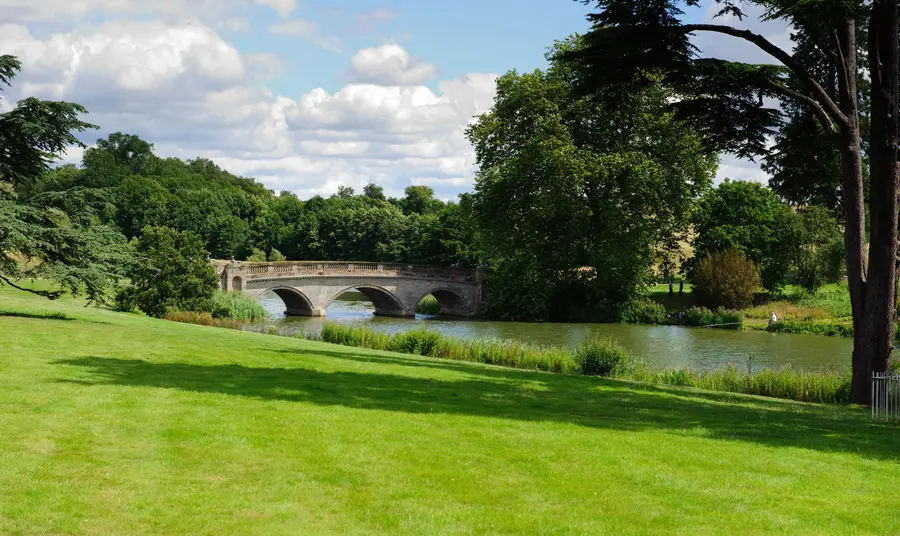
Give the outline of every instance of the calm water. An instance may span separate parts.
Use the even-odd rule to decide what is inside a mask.
[[[575,345],[590,335],[611,336],[651,363],[664,366],[703,368],[715,368],[730,363],[745,366],[752,354],[753,367],[791,365],[810,369],[849,366],[852,343],[850,339],[817,336],[670,326],[653,326],[618,324],[534,323],[497,322],[451,319],[419,315],[415,318],[373,317],[374,308],[369,301],[361,301],[349,294],[334,302],[326,311],[327,318],[285,317],[283,302],[273,293],[266,293],[259,299],[280,326],[316,331],[326,320],[341,323],[363,324],[376,330],[393,333],[424,326],[451,335],[465,337],[494,337],[550,345]]]

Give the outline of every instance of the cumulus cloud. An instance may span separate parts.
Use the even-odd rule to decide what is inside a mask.
[[[342,52],[343,48],[340,39],[335,36],[322,34],[316,22],[304,19],[298,19],[272,25],[269,28],[270,33],[277,35],[284,35],[293,36],[310,42],[324,49],[338,53]]]
[[[92,14],[123,15],[150,15],[172,17],[194,16],[209,20],[210,18],[223,17],[254,5],[265,6],[274,10],[282,17],[288,17],[296,7],[296,0],[114,0],[0,0],[0,9],[6,22],[36,22],[80,19]]]
[[[272,189],[296,191],[301,196],[332,193],[342,184],[359,189],[370,180],[382,184],[391,195],[398,195],[408,184],[430,184],[441,197],[450,198],[472,182],[474,155],[463,133],[473,116],[488,111],[494,99],[496,74],[474,74],[439,82],[434,90],[411,82],[427,78],[423,75],[410,76],[404,67],[379,82],[354,82],[332,92],[319,88],[293,98],[271,93],[265,82],[282,67],[279,57],[265,54],[243,54],[204,24],[115,21],[81,31],[37,37],[22,25],[0,25],[0,49],[21,57],[24,69],[5,96],[12,102],[27,95],[80,102],[91,111],[87,119],[103,128],[84,137],[88,143],[115,131],[130,132],[154,143],[160,156],[209,157],[234,173],[257,178]],[[398,55],[408,57],[405,51],[395,50]],[[78,159],[76,151],[66,159]]]
[[[351,59],[351,77],[358,82],[385,85],[416,85],[421,84],[436,78],[436,69],[434,65],[412,57],[403,47],[397,44],[385,44],[381,46],[362,49]]]

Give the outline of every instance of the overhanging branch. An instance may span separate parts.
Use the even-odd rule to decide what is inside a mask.
[[[762,35],[728,26],[711,24],[688,24],[679,27],[687,33],[699,31],[704,31],[724,34],[743,39],[756,45],[762,50],[778,60],[796,74],[814,96],[806,99],[812,99],[818,102],[820,108],[842,127],[848,127],[850,122],[824,89],[791,55],[768,40]],[[795,91],[795,95],[801,95]]]
[[[4,282],[10,286],[18,290],[27,292],[41,296],[47,298],[51,300],[55,300],[61,297],[63,293],[61,290],[57,291],[48,291],[36,290],[18,286],[5,276],[0,275],[0,281]]]
[[[816,115],[823,128],[827,131],[836,134],[838,131],[831,118],[818,101],[797,91],[781,85],[773,81],[767,81],[765,86],[774,92],[786,97],[794,99],[810,107]]]

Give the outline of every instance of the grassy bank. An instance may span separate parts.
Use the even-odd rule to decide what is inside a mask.
[[[813,371],[798,370],[788,367],[753,371],[732,366],[710,371],[700,371],[689,369],[659,369],[648,366],[641,356],[633,356],[613,340],[589,340],[574,348],[536,345],[497,339],[471,339],[450,337],[425,329],[416,329],[394,334],[379,332],[363,326],[327,323],[320,332],[304,332],[293,329],[283,333],[276,326],[260,326],[259,332],[359,348],[390,351],[427,357],[488,364],[530,370],[577,375],[596,375],[655,384],[691,387],[742,394],[752,394],[805,402],[830,403],[849,403],[850,371],[829,370]],[[172,318],[177,321],[231,327],[226,324],[209,324],[202,320]]]
[[[0,534],[486,534],[873,534],[898,532],[896,483],[900,477],[900,429],[868,422],[864,411],[840,406],[820,406],[678,388],[659,388],[612,380],[499,368],[176,323],[82,307],[74,302],[52,303],[0,289],[3,306],[20,311],[62,312],[74,321],[0,316]]]
[[[785,333],[797,333],[833,336],[852,337],[853,333],[849,294],[845,285],[831,284],[823,287],[813,294],[797,286],[788,286],[781,294],[759,293],[753,306],[739,311],[725,312],[738,323],[739,328]],[[638,308],[648,310],[655,306],[660,310],[654,315],[646,314],[642,316],[643,323],[702,325],[679,321],[678,314],[683,313],[686,317],[688,311],[703,311],[710,323],[719,324],[724,317],[699,307],[689,285],[685,286],[685,292],[679,295],[675,284],[675,295],[668,295],[668,285],[657,285],[651,291],[647,305]],[[774,311],[780,322],[769,327],[769,318]]]

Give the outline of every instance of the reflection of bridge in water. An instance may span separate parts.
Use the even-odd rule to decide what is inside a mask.
[[[339,295],[351,290],[358,290],[374,303],[376,315],[414,317],[416,307],[423,298],[430,294],[436,298],[444,315],[469,316],[479,312],[484,298],[484,282],[487,276],[485,269],[356,262],[311,262],[243,263],[235,262],[217,266],[221,289],[229,291],[242,292],[255,299],[270,290],[277,294],[286,305],[286,315],[303,316],[324,316],[327,308]]]

